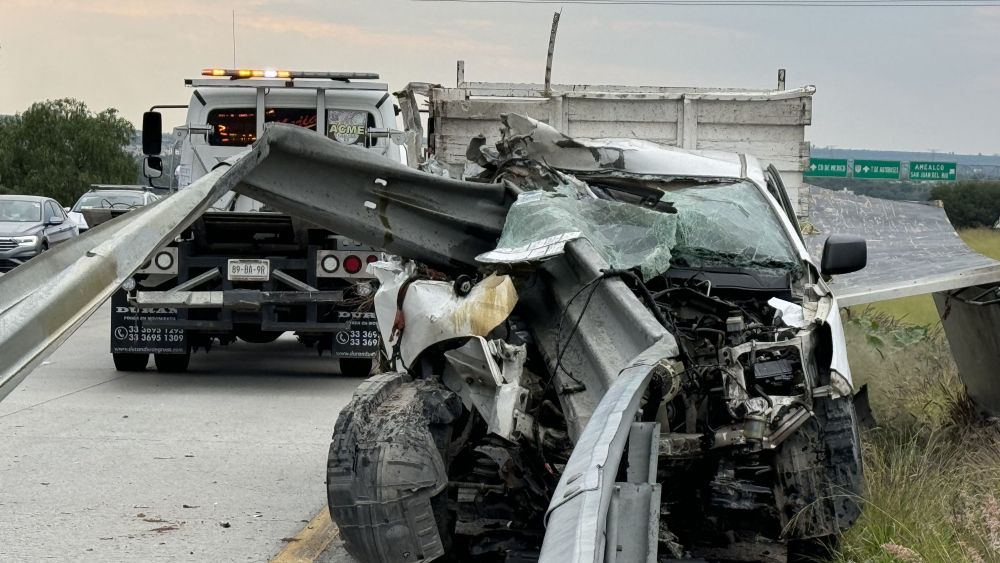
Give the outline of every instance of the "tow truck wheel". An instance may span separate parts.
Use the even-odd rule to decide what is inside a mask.
[[[113,359],[115,367],[117,371],[144,371],[147,365],[149,358],[149,354],[128,353],[113,353]]]
[[[154,361],[158,371],[162,372],[173,373],[185,372],[188,368],[190,359],[190,349],[185,354],[154,354]]]
[[[372,364],[372,358],[340,358],[339,360],[341,375],[349,377],[366,377],[371,374]]]

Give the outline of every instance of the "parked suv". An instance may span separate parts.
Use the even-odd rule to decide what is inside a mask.
[[[52,199],[38,196],[0,195],[0,272],[6,272],[53,246],[74,237],[79,234],[76,224],[70,220],[59,203]]]
[[[160,198],[148,188],[143,186],[116,186],[94,185],[92,189],[83,195],[72,208],[67,208],[69,218],[76,224],[80,232],[84,232],[90,228],[82,211],[84,207],[126,211],[152,203]]]

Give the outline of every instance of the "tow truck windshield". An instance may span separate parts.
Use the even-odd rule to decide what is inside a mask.
[[[238,147],[249,146],[256,140],[256,108],[220,108],[209,112],[207,122],[212,128],[212,132],[207,136],[210,146]],[[365,111],[353,110],[329,109],[327,113],[328,130],[327,135],[344,144],[368,143],[367,136],[367,128],[374,127],[374,116]],[[265,123],[285,123],[316,131],[316,108],[282,108],[272,107],[265,110]]]

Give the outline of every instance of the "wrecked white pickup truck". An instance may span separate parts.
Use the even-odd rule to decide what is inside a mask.
[[[856,271],[866,264],[865,242],[859,238],[830,236],[818,268],[804,247],[778,173],[744,154],[685,151],[634,139],[577,140],[530,118],[507,114],[497,148],[475,141],[468,151],[483,189],[479,200],[449,202],[446,191],[396,191],[395,196],[444,225],[460,225],[447,257],[428,250],[371,266],[382,284],[374,299],[386,351],[385,372],[364,382],[339,417],[330,450],[328,477],[329,507],[351,553],[362,561],[476,560],[515,561],[797,561],[820,555],[858,517],[862,472],[851,382],[838,307],[822,276]],[[378,197],[370,206],[388,229],[393,197]],[[442,190],[460,183],[439,177]]]
[[[330,509],[352,553],[364,562],[417,560],[585,562],[700,560],[799,560],[818,552],[858,517],[862,475],[851,386],[837,306],[822,278],[862,267],[866,254],[863,240],[830,236],[817,267],[803,247],[778,175],[746,155],[683,151],[641,141],[572,139],[531,119],[508,115],[497,148],[479,142],[469,152],[478,173],[464,181],[428,174],[293,125],[272,124],[247,152],[228,160],[181,192],[110,221],[0,279],[0,401],[162,246],[186,230],[212,203],[231,190],[357,241],[376,246],[406,260],[374,266],[382,284],[374,299],[388,355],[383,372],[364,382],[338,421],[330,451],[328,486]]]

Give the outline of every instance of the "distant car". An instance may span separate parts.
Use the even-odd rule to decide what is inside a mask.
[[[76,224],[70,220],[59,203],[50,198],[36,196],[0,195],[0,272],[6,272],[53,246],[77,236],[79,233]]]
[[[82,211],[83,207],[122,210],[126,210],[143,206],[158,200],[159,196],[143,186],[123,186],[119,187],[107,186],[96,186],[83,195],[68,212],[69,218],[78,226],[80,233],[90,228]]]

